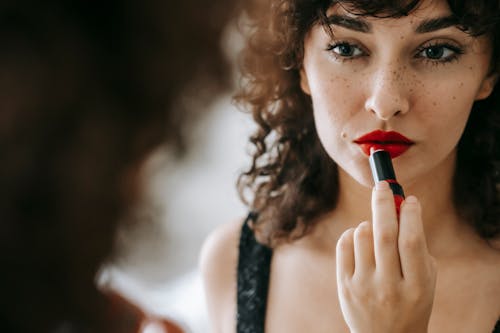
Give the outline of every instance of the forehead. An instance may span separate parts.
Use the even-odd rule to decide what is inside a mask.
[[[419,23],[425,20],[440,17],[446,17],[453,14],[446,0],[422,0],[407,16],[395,17],[397,18],[390,17],[384,18],[385,13],[382,10],[378,15],[378,17],[363,15],[363,8],[358,8],[348,4],[337,3],[332,5],[326,12],[327,16],[336,15],[361,19],[368,24],[373,26],[382,25],[398,27],[398,28],[405,27],[409,28],[418,26]],[[388,6],[387,10],[391,10],[390,6]]]

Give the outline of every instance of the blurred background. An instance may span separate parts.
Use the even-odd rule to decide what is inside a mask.
[[[193,105],[201,115],[189,128],[186,140],[187,153],[179,159],[170,151],[162,147],[150,157],[146,163],[144,178],[144,207],[140,217],[141,223],[122,229],[117,236],[119,255],[112,264],[106,266],[98,277],[99,283],[104,284],[119,292],[149,312],[172,319],[189,333],[207,333],[209,329],[201,278],[198,268],[199,253],[204,240],[212,230],[222,223],[227,223],[246,216],[247,210],[239,199],[236,189],[237,176],[250,162],[247,152],[248,139],[254,127],[250,116],[234,105],[232,98],[234,91],[230,89],[213,98],[210,105]],[[233,90],[238,83],[239,79],[237,68],[238,54],[241,47],[241,37],[236,22],[229,22],[221,40],[221,46],[233,70]]]
[[[246,141],[252,129],[250,118],[231,103],[233,91],[239,80],[235,61],[241,45],[235,1],[203,3],[198,0],[168,1],[159,0],[65,1],[5,0],[0,5],[0,139],[0,289],[0,318],[5,332],[88,332],[123,333],[123,326],[134,332],[154,314],[172,319],[189,332],[207,332],[207,318],[200,276],[197,266],[199,253],[204,239],[216,226],[247,215],[239,200],[235,186],[238,173],[246,166]]]
[[[245,152],[249,135],[253,127],[250,117],[235,107],[231,102],[231,95],[229,91],[215,100],[206,113],[196,124],[189,138],[189,153],[179,161],[172,161],[167,151],[160,151],[152,156],[148,162],[147,173],[147,193],[150,206],[146,213],[155,215],[143,218],[144,223],[129,230],[123,230],[118,237],[123,256],[101,273],[101,283],[109,284],[142,307],[154,313],[174,319],[189,332],[197,333],[208,332],[207,318],[201,281],[197,266],[198,255],[203,241],[210,231],[220,224],[229,222],[246,215],[247,211],[238,198],[235,185],[238,173],[248,164],[249,160]]]

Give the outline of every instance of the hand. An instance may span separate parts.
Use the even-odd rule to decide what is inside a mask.
[[[401,206],[399,227],[392,193],[386,181],[378,184],[372,194],[372,211],[373,225],[368,222],[363,222],[356,228],[352,228],[344,232],[337,243],[336,256],[338,292],[342,314],[352,333],[395,333],[426,332],[432,308],[437,274],[435,260],[428,252],[421,217],[421,209],[417,199],[411,196],[406,199]]]

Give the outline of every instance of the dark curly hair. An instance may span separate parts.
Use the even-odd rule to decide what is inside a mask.
[[[229,66],[219,45],[223,31],[235,12],[234,1],[203,2],[198,0],[169,1],[153,0],[117,0],[103,1],[81,0],[8,0],[0,2],[0,205],[0,321],[4,332],[50,332],[63,325],[63,332],[111,332],[121,324],[109,320],[105,300],[95,286],[94,279],[101,264],[112,256],[115,233],[122,221],[129,221],[140,194],[139,169],[152,151],[165,145],[183,150],[182,131],[197,113],[183,104],[183,100],[196,95],[208,97],[230,86]]]
[[[261,241],[272,246],[277,242],[302,236],[310,229],[316,217],[334,208],[337,200],[338,182],[337,167],[320,144],[314,125],[311,98],[301,91],[299,72],[302,66],[304,37],[313,24],[320,23],[327,28],[326,11],[334,4],[343,5],[357,15],[377,17],[401,17],[409,14],[419,5],[420,1],[374,0],[270,0],[261,2],[262,8],[257,16],[249,12],[248,41],[242,53],[241,66],[244,78],[242,87],[235,97],[236,101],[249,109],[258,127],[250,139],[253,148],[251,168],[239,175],[238,186],[240,197],[251,209],[259,214],[254,226]],[[498,84],[489,98],[475,103],[467,126],[458,146],[457,166],[454,179],[454,203],[459,213],[472,224],[480,235],[486,239],[496,237],[500,231],[499,165],[500,133],[500,94]],[[496,0],[449,0],[448,3],[462,30],[473,36],[488,35],[494,44],[491,68],[492,73],[498,72],[500,60],[500,2]]]

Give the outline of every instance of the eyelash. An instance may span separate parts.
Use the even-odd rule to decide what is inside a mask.
[[[356,48],[362,52],[361,56],[367,56],[368,54],[361,48],[359,46],[346,41],[338,41],[336,42],[328,45],[326,49],[326,51],[330,52],[337,60],[345,61],[351,61],[356,59],[360,57],[359,55],[357,56],[345,56],[341,55],[334,51],[335,48],[345,46],[352,48]]]
[[[418,48],[415,57],[421,59],[434,65],[441,64],[445,64],[456,60],[465,52],[461,47],[444,42],[434,42],[433,44],[429,44]],[[361,57],[367,56],[370,54],[364,50],[359,46],[355,44],[345,41],[339,41],[327,45],[326,51],[330,52],[336,59],[344,62],[348,61],[352,61]],[[443,52],[449,51],[453,52],[451,54],[443,58],[437,59],[433,59],[421,54],[424,52],[427,52],[433,48],[438,49]],[[341,55],[334,51],[334,48],[346,46],[357,50],[362,53],[358,55],[349,55],[347,56]]]
[[[436,64],[442,63],[443,64],[451,62],[459,59],[459,58],[464,52],[463,48],[449,43],[443,42],[434,42],[434,43],[418,48],[416,58],[423,58],[427,61]],[[448,50],[452,52],[451,54],[444,58],[440,59],[434,59],[419,55],[433,48],[438,48],[442,51]]]

